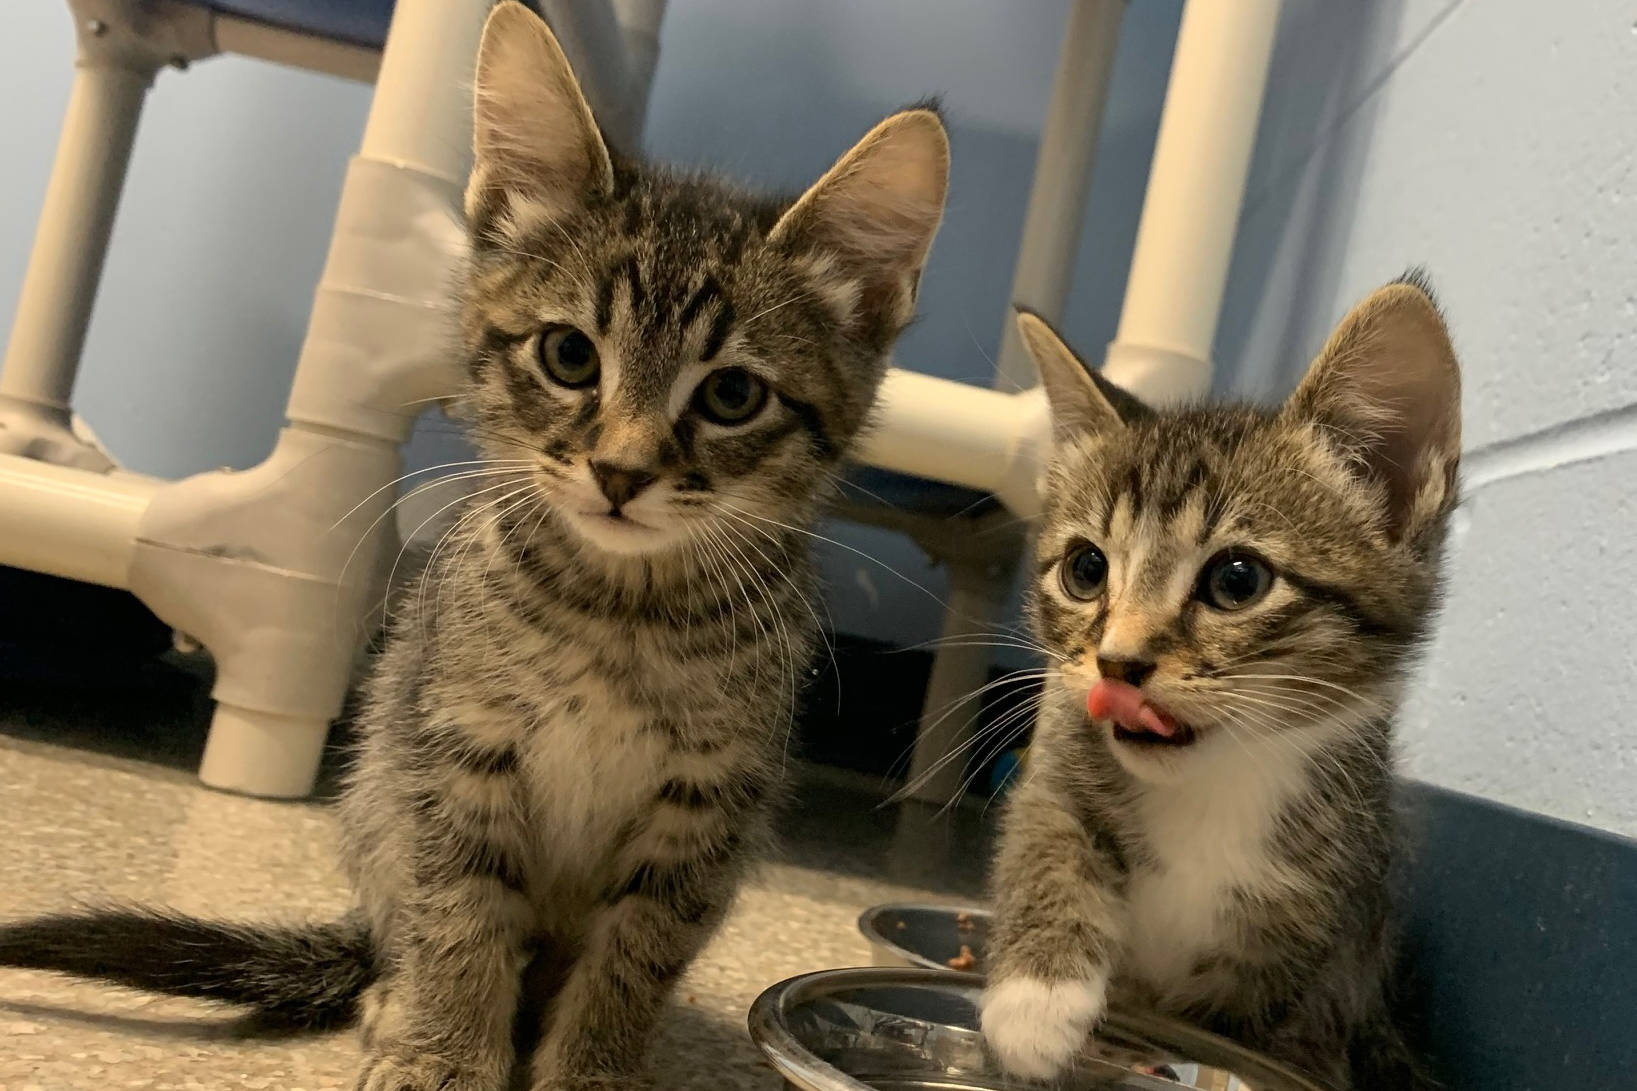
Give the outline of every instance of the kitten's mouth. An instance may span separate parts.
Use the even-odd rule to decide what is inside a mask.
[[[627,556],[650,554],[666,546],[672,539],[663,529],[650,523],[632,518],[629,514],[608,508],[588,508],[565,508],[565,514],[584,540],[596,549],[606,553]]]
[[[1168,712],[1153,702],[1139,689],[1126,683],[1105,678],[1099,681],[1088,694],[1087,711],[1093,720],[1110,723],[1115,740],[1129,745],[1182,748],[1192,744],[1198,737],[1195,729],[1179,721]]]
[[[580,512],[581,518],[595,525],[629,531],[651,531],[657,529],[645,523],[639,522],[623,512],[616,509],[607,509],[600,511]]]

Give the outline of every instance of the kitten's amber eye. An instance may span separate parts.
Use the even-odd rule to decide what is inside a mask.
[[[743,368],[724,368],[711,373],[697,388],[693,400],[696,410],[707,419],[715,423],[726,425],[744,423],[756,415],[766,402],[768,390],[764,381]]]
[[[600,363],[595,344],[583,333],[571,326],[550,327],[541,334],[538,344],[539,361],[543,370],[556,383],[572,389],[586,388],[596,384],[600,376]]]
[[[1060,565],[1060,579],[1063,590],[1069,597],[1083,601],[1094,599],[1103,592],[1107,582],[1108,564],[1105,556],[1100,549],[1088,543],[1083,543],[1069,550]]]
[[[1214,558],[1202,571],[1198,594],[1202,601],[1220,610],[1234,611],[1246,608],[1266,595],[1272,583],[1272,572],[1265,563],[1253,557],[1228,553]]]

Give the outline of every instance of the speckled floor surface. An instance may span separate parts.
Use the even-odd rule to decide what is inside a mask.
[[[30,690],[10,684],[0,696],[0,919],[105,899],[165,902],[186,911],[222,916],[293,917],[334,913],[346,905],[346,891],[334,861],[332,820],[324,806],[251,800],[202,789],[187,772],[198,741],[198,695],[187,682],[144,673],[129,691]],[[983,833],[972,816],[880,810],[868,796],[824,777],[805,776],[787,824],[784,859],[768,863],[741,895],[729,921],[679,989],[653,1053],[656,1087],[721,1091],[779,1087],[744,1031],[744,1013],[755,994],[780,979],[810,970],[869,962],[854,919],[869,903],[900,898],[973,898],[980,888]],[[0,970],[0,1091],[247,1088],[310,1091],[348,1087],[357,1049],[351,1035],[279,1041],[236,1041],[221,1010],[19,971]],[[167,731],[165,744],[142,748],[145,733]]]

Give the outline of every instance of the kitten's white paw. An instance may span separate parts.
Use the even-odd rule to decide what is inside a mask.
[[[988,1044],[1004,1069],[1013,1074],[1034,1079],[1049,1079],[1058,1075],[1084,1044],[1092,1028],[1105,1011],[1107,980],[1101,976],[1086,980],[1049,982],[1028,976],[999,982],[986,989],[982,1001],[981,1026]]]

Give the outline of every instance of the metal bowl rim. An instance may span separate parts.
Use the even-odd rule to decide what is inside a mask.
[[[875,905],[863,911],[857,919],[857,928],[869,943],[889,948],[895,955],[911,962],[917,967],[935,970],[945,973],[959,973],[923,954],[904,947],[886,935],[884,931],[876,926],[876,921],[888,912],[908,909],[948,914],[953,917],[963,913],[992,920],[993,911],[979,906],[938,904],[909,902],[889,902]]]
[[[958,984],[981,990],[985,981],[981,975],[918,966],[914,967],[869,967],[835,968],[811,972],[786,979],[767,988],[753,1001],[747,1016],[747,1027],[751,1038],[785,1079],[803,1081],[805,1086],[832,1086],[837,1091],[873,1091],[870,1087],[816,1056],[788,1028],[783,1017],[789,1007],[806,998],[816,984],[839,978],[848,986],[942,984]]]
[[[754,1000],[746,1017],[749,1035],[783,1077],[805,1079],[808,1085],[829,1086],[835,1091],[874,1091],[869,1086],[815,1056],[787,1027],[782,1017],[788,1008],[814,994],[815,986],[837,979],[847,987],[898,986],[984,989],[985,975],[924,966],[902,967],[834,967],[791,977],[768,987]],[[1230,1040],[1183,1022],[1156,1013],[1128,1011],[1114,1004],[1104,1016],[1113,1026],[1124,1026],[1137,1035],[1163,1033],[1184,1048],[1189,1039],[1231,1055],[1235,1054],[1285,1081],[1292,1089],[1323,1091],[1321,1084],[1277,1061],[1252,1052]]]

